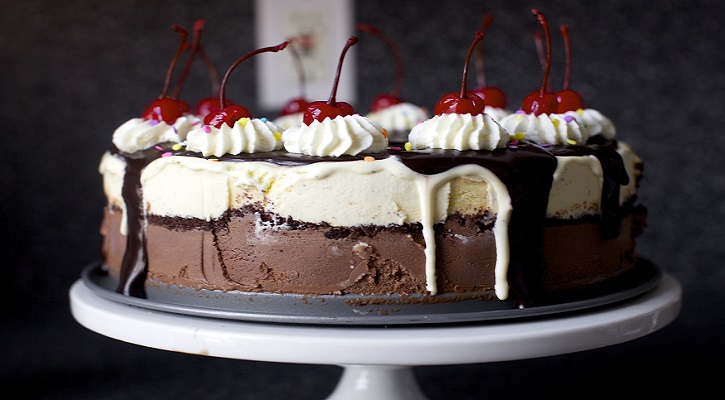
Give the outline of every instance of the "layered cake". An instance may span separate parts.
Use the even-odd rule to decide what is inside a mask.
[[[636,269],[635,240],[645,227],[645,209],[635,202],[643,164],[629,146],[615,138],[614,124],[596,111],[584,108],[560,113],[541,113],[529,107],[497,121],[484,112],[482,98],[466,92],[465,73],[461,92],[440,99],[435,115],[412,128],[404,146],[391,145],[385,128],[335,99],[335,88],[327,102],[311,102],[302,124],[285,129],[264,118],[255,118],[224,102],[224,88],[221,92],[222,110],[203,118],[184,112],[166,119],[151,114],[125,122],[114,132],[112,148],[103,155],[100,166],[107,201],[102,224],[104,267],[123,295],[144,297],[148,287],[171,287],[239,293],[277,293],[316,296],[388,296],[421,303],[450,302],[473,298],[485,301],[511,301],[515,307],[535,307],[548,293],[574,291],[619,279]],[[283,50],[284,44],[254,52]],[[479,32],[470,50],[482,39]],[[342,54],[357,40],[350,40]]]

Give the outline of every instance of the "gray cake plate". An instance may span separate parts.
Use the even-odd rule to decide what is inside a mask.
[[[230,291],[197,290],[162,284],[146,284],[146,298],[131,297],[115,292],[117,281],[109,276],[101,262],[92,263],[83,269],[81,278],[85,285],[98,295],[109,300],[141,308],[193,316],[254,322],[291,324],[358,326],[384,326],[475,323],[496,322],[515,319],[529,319],[561,314],[587,311],[632,299],[654,289],[661,279],[661,271],[649,261],[639,259],[633,273],[586,293],[567,292],[544,296],[542,305],[515,309],[511,301],[485,300],[475,298],[461,299],[460,295],[455,296],[456,302],[445,300],[453,300],[454,296],[444,294],[435,296],[438,302],[433,303],[420,296],[305,295]]]

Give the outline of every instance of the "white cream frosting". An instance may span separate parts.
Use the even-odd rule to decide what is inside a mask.
[[[595,109],[587,108],[574,111],[569,111],[564,114],[574,117],[579,123],[587,129],[590,137],[601,134],[605,139],[613,139],[616,135],[616,129],[612,121]]]
[[[374,112],[369,113],[366,117],[376,122],[384,128],[390,131],[409,131],[419,123],[429,118],[427,111],[419,106],[407,102],[403,102],[386,107]]]
[[[474,116],[470,114],[442,114],[433,117],[415,126],[409,134],[409,141],[413,149],[437,148],[442,149],[471,150],[491,150],[504,147],[509,139],[508,133],[495,121],[488,114],[479,114]]]
[[[191,131],[194,127],[200,125],[201,121],[198,117],[191,114],[185,114],[177,119],[172,126],[163,121],[147,120],[140,118],[132,118],[117,128],[113,135],[113,143],[120,150],[127,153],[132,153],[141,150],[147,149],[159,143],[171,142],[178,143],[186,139],[187,133]]]
[[[201,153],[205,156],[212,156],[220,157],[225,154],[236,155],[242,153],[265,152],[282,149],[281,139],[283,129],[266,119],[250,118],[241,118],[230,127],[227,123],[223,123],[219,129],[208,124],[189,132],[186,143],[187,150]]]
[[[125,203],[122,191],[124,177],[125,175],[126,163],[123,158],[112,155],[109,151],[103,154],[98,170],[103,175],[103,188],[109,205],[117,207],[121,210],[122,214],[120,231],[123,235],[127,235],[128,228],[127,223],[127,216]]]
[[[385,151],[388,145],[387,131],[376,123],[362,116],[356,115],[338,116],[333,119],[325,118],[322,122],[315,120],[309,125],[304,124],[284,131],[282,138],[285,149],[292,153],[298,153],[315,156],[327,156],[356,155],[362,153],[377,153]]]
[[[304,113],[300,112],[298,113],[294,113],[280,116],[272,122],[284,130],[286,130],[295,126],[301,126],[303,123],[303,119]]]
[[[511,110],[503,108],[488,106],[488,105],[484,107],[484,113],[488,114],[493,120],[498,121],[499,121],[513,112]]]
[[[629,178],[629,183],[620,187],[620,204],[623,204],[632,198],[636,196],[638,181],[641,177],[642,171],[641,167],[642,161],[640,157],[635,153],[630,145],[624,142],[618,140],[617,145],[617,151],[621,156],[623,160],[625,169]]]
[[[504,129],[510,134],[518,138],[520,137],[541,144],[561,145],[572,144],[584,144],[589,137],[589,133],[587,129],[580,124],[577,119],[572,116],[563,114],[541,114],[537,116],[530,113],[517,112],[504,118],[499,122]]]

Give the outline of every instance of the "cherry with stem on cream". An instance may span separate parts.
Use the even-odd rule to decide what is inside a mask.
[[[392,90],[389,94],[381,94],[375,97],[370,107],[370,112],[375,112],[393,105],[405,102],[400,96],[404,74],[404,70],[402,58],[399,50],[393,40],[377,28],[369,24],[361,23],[355,26],[357,30],[368,33],[381,40],[391,51],[395,61],[396,73],[395,83]]]
[[[176,120],[189,110],[189,106],[184,102],[172,97],[168,97],[169,88],[172,75],[181,53],[185,50],[187,43],[188,32],[177,25],[173,25],[172,29],[180,35],[180,43],[172,60],[167,71],[165,82],[161,95],[148,106],[142,114],[142,118],[146,120],[163,121],[170,125],[174,124]]]
[[[309,125],[316,120],[321,122],[328,118],[333,119],[339,116],[353,115],[355,113],[353,108],[349,103],[336,101],[336,95],[338,87],[341,70],[345,55],[350,47],[358,43],[358,38],[355,36],[350,36],[340,56],[330,96],[327,101],[313,101],[304,112],[303,117],[304,124]]]
[[[476,46],[484,37],[484,33],[480,31],[476,31],[474,39],[468,51],[465,61],[460,92],[452,92],[445,95],[441,98],[435,106],[434,111],[434,115],[451,114],[465,114],[478,115],[484,113],[484,100],[476,94],[467,91],[467,76],[468,66],[473,52]]]
[[[300,91],[300,96],[292,99],[287,102],[283,108],[280,114],[282,116],[299,113],[303,112],[309,105],[309,101],[307,100],[305,95],[306,83],[306,79],[301,58],[295,47],[295,37],[288,40],[290,44],[289,49],[293,57],[295,64],[295,69],[297,73]]]
[[[251,114],[245,106],[237,105],[227,105],[225,94],[226,85],[231,74],[237,66],[246,60],[258,54],[266,52],[277,52],[286,48],[289,42],[286,41],[278,45],[266,47],[252,51],[241,57],[232,64],[224,75],[221,85],[219,97],[219,101],[221,109],[219,111],[208,114],[204,119],[204,124],[219,128],[225,123],[229,126],[232,127],[236,121],[242,118],[252,118]]]
[[[532,12],[543,29],[546,41],[546,59],[542,81],[540,89],[531,93],[524,98],[521,108],[522,111],[536,115],[556,113],[558,104],[557,98],[556,94],[548,90],[548,84],[550,72],[551,60],[551,38],[547,22],[543,13],[536,9],[533,9]]]
[[[476,48],[476,51],[474,61],[476,68],[476,73],[478,86],[469,91],[481,97],[484,101],[485,105],[497,108],[506,108],[507,104],[507,99],[505,93],[500,88],[493,86],[488,86],[486,83],[484,63],[484,54],[482,49],[483,45],[483,39]],[[480,29],[485,35],[493,21],[493,16],[490,14],[486,14],[483,18]]]
[[[562,90],[556,93],[557,99],[558,100],[557,113],[564,113],[568,111],[574,111],[585,108],[581,95],[577,92],[569,89],[570,76],[571,72],[571,50],[568,26],[566,25],[560,25],[560,31],[564,41],[566,54],[565,77]]]

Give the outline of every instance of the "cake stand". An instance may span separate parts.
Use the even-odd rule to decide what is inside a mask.
[[[275,362],[336,365],[343,367],[344,371],[336,387],[327,400],[360,400],[365,399],[388,400],[422,400],[426,398],[413,374],[413,366],[464,364],[526,359],[589,350],[637,339],[660,329],[676,319],[681,307],[681,286],[674,278],[664,273],[659,284],[649,292],[625,302],[593,310],[548,317],[476,324],[370,327],[318,326],[250,322],[200,317],[145,309],[101,298],[80,281],[75,282],[70,291],[71,310],[75,319],[86,328],[111,338],[157,349],[226,358]]]

